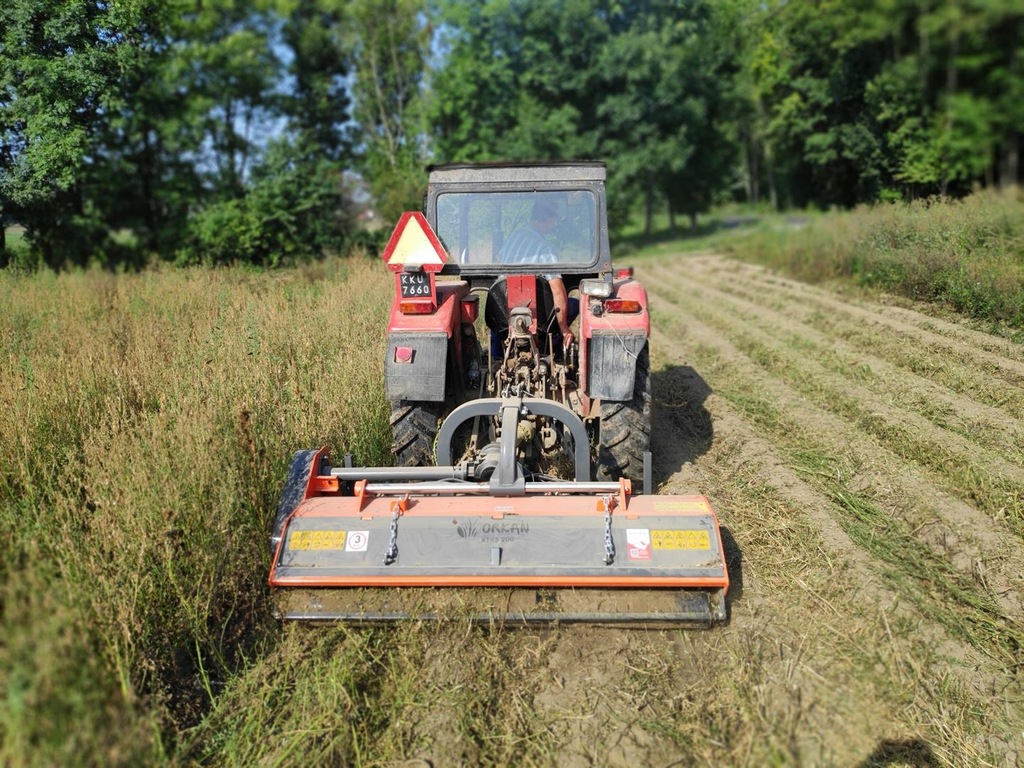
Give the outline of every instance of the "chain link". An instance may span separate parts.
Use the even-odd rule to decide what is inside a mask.
[[[602,500],[604,508],[605,534],[605,556],[604,561],[605,565],[609,565],[613,563],[616,553],[614,543],[612,537],[612,527],[611,500],[610,496],[605,495]]]
[[[396,561],[398,554],[397,538],[398,528],[398,521],[400,514],[400,508],[399,504],[395,503],[391,506],[393,511],[390,526],[390,538],[388,546],[384,556],[384,565],[389,565]]]

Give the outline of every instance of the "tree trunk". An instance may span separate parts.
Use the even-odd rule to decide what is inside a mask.
[[[1000,179],[1000,184],[1001,188],[1007,188],[1019,183],[1019,169],[1020,135],[1017,131],[1012,131],[1006,143],[1003,159],[1003,167]]]
[[[153,137],[157,132],[145,121],[142,127],[143,147],[141,168],[139,170],[139,176],[143,198],[143,208],[146,229],[145,238],[146,246],[151,254],[159,252],[159,245],[158,234],[159,228],[157,212],[159,205],[154,188],[154,180],[156,176],[156,164],[157,152],[153,142]]]
[[[753,128],[749,119],[745,117],[742,122],[742,132],[744,137],[745,151],[745,160],[747,167],[746,190],[748,202],[755,203],[759,202],[760,194],[760,186],[759,149]]]
[[[645,192],[645,220],[644,231],[646,237],[652,235],[653,225],[654,191],[654,182],[653,177],[648,177]]]
[[[1019,183],[1019,167],[1020,133],[1016,128],[1011,126],[1007,132],[1004,144],[1002,167],[1000,175],[1000,188],[1006,188]],[[1019,63],[1018,48],[1015,44],[1011,48],[1009,56],[1008,67],[1011,77],[1015,79],[1019,76]]]
[[[958,82],[958,71],[956,65],[959,47],[959,31],[954,24],[948,34],[949,49],[946,67],[946,92],[947,102],[950,102],[957,92]],[[949,181],[948,170],[943,168],[940,180],[940,196],[945,197],[948,191]],[[952,134],[954,127],[950,110],[947,106],[944,129],[947,137]]]
[[[766,174],[769,187],[769,199],[772,210],[779,210],[778,194],[772,160],[772,154],[770,144],[765,142],[765,160]]]

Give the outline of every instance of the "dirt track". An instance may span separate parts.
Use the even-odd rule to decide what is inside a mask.
[[[853,299],[781,278],[758,268],[709,255],[639,262],[636,275],[649,289],[654,321],[655,473],[664,493],[699,491],[709,495],[725,527],[732,577],[729,625],[706,633],[564,628],[545,635],[511,635],[467,642],[455,656],[491,658],[494,730],[535,743],[534,759],[556,756],[560,765],[792,764],[815,765],[1014,765],[1024,757],[1021,678],[1024,556],[1021,549],[1024,449],[1024,350],[1010,342],[904,308]],[[411,738],[439,765],[474,761],[474,754],[436,734],[430,739]],[[435,660],[435,674],[458,676],[453,667]],[[437,720],[459,716],[457,703]]]

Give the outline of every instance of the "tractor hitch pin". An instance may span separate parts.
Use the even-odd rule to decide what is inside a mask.
[[[605,554],[604,561],[605,565],[612,565],[616,553],[612,535],[611,496],[605,495],[602,499],[604,510],[605,534]]]

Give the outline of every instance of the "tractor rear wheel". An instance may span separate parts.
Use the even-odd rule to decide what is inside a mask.
[[[615,480],[624,477],[639,485],[643,480],[644,453],[649,450],[651,425],[651,384],[648,348],[646,344],[637,357],[633,398],[628,401],[601,401],[599,435],[596,475],[599,481]]]
[[[430,466],[435,464],[434,447],[443,403],[406,401],[400,400],[391,402],[392,411],[390,419],[393,437],[392,448],[397,466]]]

